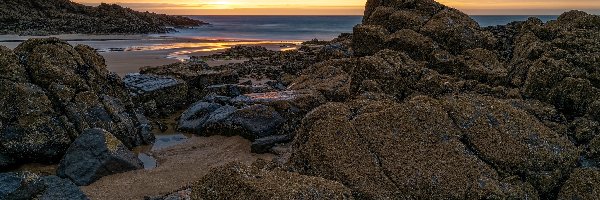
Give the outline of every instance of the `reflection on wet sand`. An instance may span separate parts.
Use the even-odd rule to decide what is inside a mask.
[[[203,52],[214,52],[228,49],[234,46],[245,45],[261,46],[276,45],[280,45],[279,50],[283,51],[294,50],[298,48],[297,45],[301,44],[301,42],[295,41],[238,41],[216,40],[198,40],[200,41],[188,42],[184,42],[161,44],[156,44],[144,46],[133,46],[125,49],[122,51],[149,51],[172,50],[176,50],[181,49],[181,50],[172,52],[167,55],[167,59],[168,58],[176,59],[182,61],[189,59],[191,54]]]

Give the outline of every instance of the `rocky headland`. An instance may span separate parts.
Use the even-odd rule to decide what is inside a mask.
[[[88,6],[72,2],[69,0],[4,0],[0,2],[0,34],[41,35],[74,34],[134,34],[163,33],[173,31],[172,27],[194,27],[207,24],[203,22],[184,17],[136,11],[113,4],[102,4],[96,7]]]
[[[58,194],[46,189],[31,190],[31,181],[66,191],[63,198],[75,199],[98,198],[97,194],[119,196],[125,182],[148,176],[169,177],[168,170],[160,167],[162,158],[166,167],[195,171],[195,180],[183,183],[166,178],[147,179],[178,189],[158,195],[149,193],[146,199],[594,199],[600,196],[600,23],[600,17],[577,11],[566,12],[556,20],[545,23],[535,18],[502,26],[482,27],[464,13],[431,0],[404,0],[392,1],[368,0],[363,22],[350,34],[344,34],[331,41],[312,41],[304,43],[298,50],[278,52],[259,47],[238,47],[210,56],[193,58],[189,61],[158,67],[147,67],[122,79],[106,70],[103,58],[86,45],[73,47],[57,39],[36,39],[25,42],[13,50],[2,48],[0,52],[0,95],[0,169],[10,169],[22,163],[39,162],[59,164],[56,174],[37,175],[26,172],[0,173],[0,198],[15,199],[27,195],[41,198]],[[182,132],[210,138],[199,147],[190,143],[157,153],[159,168],[146,172],[129,149],[152,141],[152,132],[165,131],[163,119],[175,116],[174,128]],[[257,160],[246,152],[238,160],[229,148],[233,146],[250,147],[247,151],[273,154],[273,159]],[[211,68],[203,60],[220,58],[248,59],[243,63],[233,63]],[[218,141],[230,136],[252,143],[244,145]],[[193,170],[199,155],[207,152],[207,164]],[[161,185],[145,184],[144,192]],[[73,185],[84,186],[87,197]],[[168,156],[189,160],[169,160]]]

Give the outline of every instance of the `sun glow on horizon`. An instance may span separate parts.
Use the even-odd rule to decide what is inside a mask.
[[[364,11],[364,7],[367,0],[278,0],[274,1],[256,0],[181,0],[177,1],[167,0],[74,0],[74,1],[90,5],[94,5],[100,2],[115,3],[138,10],[149,11],[168,14],[189,15],[297,15],[362,15]],[[600,0],[594,0],[486,0],[438,0],[438,2],[462,10],[469,14],[483,15],[490,14],[559,14],[565,11],[574,9],[589,11],[593,13],[599,13],[600,9]]]

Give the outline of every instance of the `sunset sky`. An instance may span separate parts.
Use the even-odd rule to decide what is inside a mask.
[[[181,0],[177,1],[169,0],[74,0],[77,2],[89,5],[96,5],[101,2],[112,3],[117,3],[138,10],[146,10],[160,13],[186,15],[362,15],[366,0],[254,0]],[[542,15],[547,14],[551,15],[574,9],[582,10],[598,14],[600,11],[600,0],[439,0],[439,2],[464,11],[469,14],[480,15]]]

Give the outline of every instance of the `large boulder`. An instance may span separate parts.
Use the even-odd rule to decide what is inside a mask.
[[[553,196],[552,191],[559,187],[562,180],[576,164],[579,157],[579,150],[565,135],[561,135],[539,122],[539,120],[522,110],[516,108],[508,102],[494,98],[475,95],[460,95],[447,98],[444,103],[452,120],[464,135],[462,141],[484,161],[491,164],[499,173],[521,175],[543,195],[547,198]]]
[[[245,166],[241,164],[233,163],[213,170],[199,181],[192,187],[192,199],[353,199],[349,190],[340,183],[317,177],[306,176],[280,170],[271,170],[254,166]]]
[[[60,163],[57,172],[58,176],[70,179],[77,185],[88,185],[104,176],[144,168],[141,162],[133,152],[129,151],[125,145],[110,133],[101,129],[88,129],[77,138],[69,148]]]
[[[0,174],[0,199],[12,200],[27,199],[53,200],[58,199],[86,200],[88,199],[82,191],[75,185],[71,181],[54,176],[40,176],[27,172],[21,172],[17,173],[11,172],[13,173],[4,173]]]
[[[437,198],[441,199],[484,198],[524,198],[528,196],[538,196],[529,184],[507,179],[504,181],[493,168],[482,160],[461,142],[461,131],[454,126],[451,119],[438,101],[427,97],[418,96],[403,104],[392,104],[375,101],[356,108],[349,105],[338,103],[327,104],[312,111],[304,120],[302,130],[297,136],[294,142],[294,151],[290,160],[290,165],[303,174],[322,177],[340,182],[351,189],[355,198],[368,199],[397,198]],[[358,115],[353,114],[359,109]]]
[[[0,155],[18,163],[31,162],[53,163],[58,161],[75,138],[84,130],[90,128],[102,128],[111,132],[129,148],[153,141],[153,135],[141,132],[142,124],[139,115],[132,103],[120,78],[107,70],[103,58],[92,48],[81,45],[74,47],[67,43],[56,38],[31,39],[24,42],[15,48],[14,52],[6,48],[0,48],[0,57],[2,76],[0,80],[0,91],[4,94],[0,100]]]

